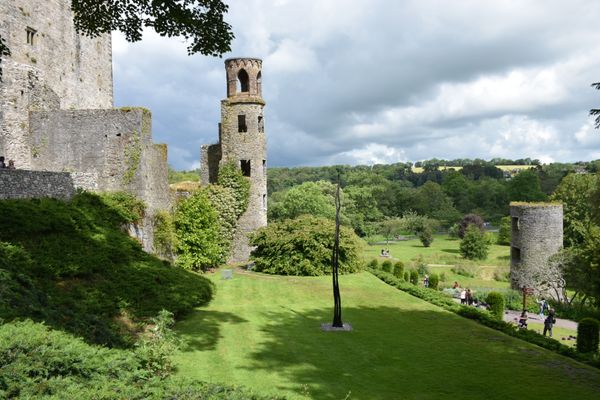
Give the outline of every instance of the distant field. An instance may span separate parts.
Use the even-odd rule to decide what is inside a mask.
[[[525,169],[535,168],[535,166],[531,165],[498,165],[496,167],[504,171],[520,170]],[[440,166],[439,169],[443,171],[449,169],[454,169],[458,171],[462,169],[462,167],[458,166]],[[421,173],[424,169],[421,167],[414,167],[413,166],[412,171],[416,173]]]

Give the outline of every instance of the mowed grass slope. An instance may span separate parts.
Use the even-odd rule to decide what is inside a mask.
[[[353,332],[321,332],[320,323],[332,321],[331,278],[327,277],[306,278],[269,276],[260,274],[236,273],[232,280],[222,281],[218,273],[211,276],[218,288],[214,301],[177,325],[177,330],[184,342],[183,350],[176,356],[179,374],[209,381],[248,386],[263,393],[278,392],[293,398],[343,399],[350,393],[350,399],[420,399],[459,398],[482,399],[600,399],[600,371],[502,334],[440,309],[388,286],[367,272],[340,277],[344,321],[353,324]]]

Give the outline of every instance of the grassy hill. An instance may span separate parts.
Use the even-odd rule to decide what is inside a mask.
[[[367,273],[340,276],[344,321],[353,324],[353,332],[333,333],[320,331],[320,323],[332,321],[331,277],[282,277],[237,272],[232,280],[222,280],[217,273],[211,278],[217,287],[217,296],[209,306],[201,308],[176,326],[185,346],[175,359],[181,376],[231,384],[242,384],[264,393],[282,392],[292,398],[343,399],[349,394],[349,399],[438,399],[442,398],[531,399],[551,398],[600,399],[600,371],[477,324],[392,288]]]
[[[131,344],[147,319],[154,316],[163,308],[182,316],[196,306],[206,304],[212,297],[213,285],[201,276],[174,267],[143,251],[138,243],[124,232],[123,226],[140,216],[139,204],[126,196],[112,195],[101,197],[83,192],[68,203],[52,199],[0,201],[0,318],[6,321],[27,318],[37,321],[43,321],[50,326],[83,337],[87,342],[122,347]]]

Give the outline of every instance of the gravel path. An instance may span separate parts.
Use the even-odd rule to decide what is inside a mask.
[[[577,330],[577,322],[565,319],[556,318],[556,324],[553,326],[560,327],[575,330]],[[517,323],[521,313],[522,312],[510,310],[506,310],[504,316],[504,321]],[[528,312],[528,321],[532,322],[543,323],[546,316],[540,317],[539,314],[533,313]]]

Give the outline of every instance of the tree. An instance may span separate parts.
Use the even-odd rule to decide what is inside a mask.
[[[541,185],[539,177],[535,171],[530,169],[523,170],[513,177],[509,183],[509,201],[523,201],[528,202],[545,201],[547,197],[541,189]]]
[[[178,257],[176,263],[186,269],[198,271],[215,266],[224,261],[222,251],[220,247],[221,242],[218,224],[218,214],[204,191],[199,191],[179,203],[175,216],[174,223],[177,236],[177,245],[176,250]]]
[[[335,222],[331,220],[308,215],[304,215],[294,219],[271,222],[268,226],[261,228],[250,235],[250,244],[256,247],[250,256],[255,263],[255,270],[269,274],[314,276],[319,275],[328,275],[331,271],[331,258],[334,245]],[[361,241],[350,228],[342,226],[340,232],[339,273],[348,273],[356,271],[360,265],[358,256]]]
[[[497,240],[497,244],[502,245],[510,245],[512,235],[512,231],[511,216],[506,216],[501,219]]]
[[[419,215],[414,212],[409,212],[404,215],[400,221],[401,226],[403,230],[406,230],[416,235],[425,247],[429,247],[433,240],[433,233],[439,228],[439,221]]]
[[[460,244],[460,253],[464,258],[472,260],[482,260],[486,259],[489,251],[489,243],[484,233],[475,225],[469,225],[466,230],[464,237]]]
[[[577,246],[583,243],[592,222],[594,206],[593,196],[595,192],[599,190],[597,179],[594,175],[588,174],[568,174],[559,184],[551,198],[552,201],[557,201],[563,203],[564,227],[564,244],[566,247]]]
[[[469,226],[474,226],[478,228],[483,234],[484,230],[484,222],[482,218],[478,215],[474,214],[467,214],[460,220],[459,226],[458,235],[461,239],[465,237],[466,231]]]
[[[595,127],[596,129],[600,129],[600,109],[591,109],[590,111],[590,115],[592,116],[596,116],[595,121]],[[600,90],[600,82],[596,82],[595,84],[594,82],[591,86],[598,90]]]
[[[386,240],[386,243],[389,243],[389,240],[400,233],[404,226],[403,222],[397,218],[391,218],[385,220],[380,223],[380,227],[379,232],[383,235]]]
[[[224,21],[223,16],[228,12],[228,6],[220,0],[177,0],[165,1],[143,0],[72,0],[71,6],[75,27],[78,32],[90,37],[94,37],[114,31],[121,31],[129,42],[141,41],[144,28],[151,28],[161,36],[174,37],[179,37],[191,42],[187,49],[190,55],[198,53],[205,55],[220,56],[230,50],[231,41],[234,37],[229,24]],[[0,63],[3,56],[10,56],[10,51],[0,36]]]
[[[270,220],[274,220],[293,219],[301,215],[307,214],[327,218],[333,220],[335,217],[335,202],[333,194],[335,192],[335,188],[331,183],[323,181],[317,182],[306,182],[300,185],[295,186],[286,191],[273,194],[270,200],[270,206],[268,212]]]

